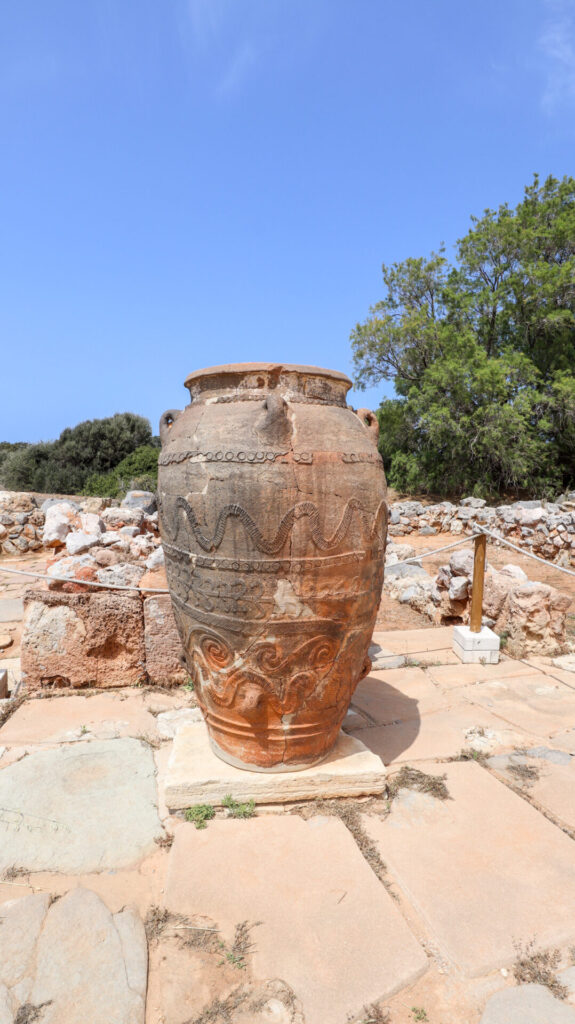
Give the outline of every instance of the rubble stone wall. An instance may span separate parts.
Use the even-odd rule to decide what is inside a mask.
[[[425,505],[418,501],[401,501],[391,504],[389,533],[391,537],[401,537],[416,532],[424,536],[445,533],[456,535],[471,534],[476,527],[483,527],[501,535],[522,548],[547,560],[566,567],[575,566],[575,492],[560,496],[555,502],[537,501],[518,501],[510,505],[488,506],[484,499],[471,497],[463,499],[458,505],[446,501],[436,504]]]

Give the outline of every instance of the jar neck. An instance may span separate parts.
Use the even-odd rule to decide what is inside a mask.
[[[352,382],[342,375],[332,375],[328,372],[301,370],[281,366],[268,368],[243,370],[225,369],[193,375],[186,383],[192,403],[224,403],[242,401],[263,401],[269,392],[277,390],[287,402],[332,405],[346,408],[346,396]]]

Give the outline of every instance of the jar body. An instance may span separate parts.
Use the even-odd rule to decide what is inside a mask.
[[[357,682],[369,668],[367,656],[381,593],[387,522],[386,492],[382,461],[364,424],[345,403],[350,382],[344,375],[312,367],[241,364],[193,373],[186,382],[193,401],[183,412],[165,414],[161,425],[162,443],[158,483],[160,523],[169,588],[188,666],[215,752],[225,760],[251,770],[297,770],[322,760],[333,747]]]

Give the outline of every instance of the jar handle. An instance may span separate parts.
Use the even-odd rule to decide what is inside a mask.
[[[356,411],[356,414],[362,423],[364,427],[370,436],[375,446],[378,447],[379,435],[380,431],[378,418],[375,413],[368,409],[363,408]]]
[[[167,442],[171,428],[175,422],[182,413],[182,410],[171,409],[162,414],[159,425],[160,437],[162,445]]]

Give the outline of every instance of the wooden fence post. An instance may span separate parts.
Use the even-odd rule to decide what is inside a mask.
[[[485,534],[480,534],[475,537],[474,563],[472,589],[470,620],[470,631],[476,633],[481,632],[484,585],[484,580],[486,556],[486,541],[487,539]]]

